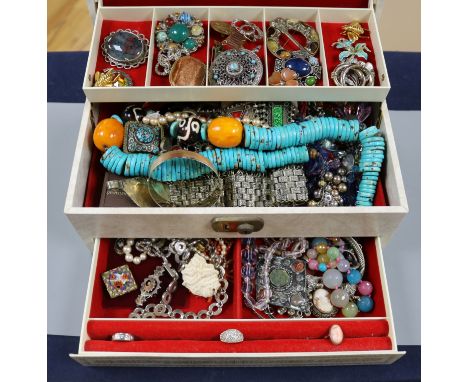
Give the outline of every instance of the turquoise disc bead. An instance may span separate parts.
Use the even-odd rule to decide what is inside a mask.
[[[175,24],[169,28],[168,33],[168,37],[173,41],[179,43],[181,43],[187,39],[189,35],[189,31],[187,26],[183,24],[179,23]]]

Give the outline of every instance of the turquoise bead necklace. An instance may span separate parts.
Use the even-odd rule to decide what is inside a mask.
[[[359,132],[359,122],[355,120],[348,121],[331,117],[320,117],[298,123],[294,123],[278,127],[268,128],[261,128],[250,125],[244,125],[244,148],[239,147],[223,149],[217,148],[198,153],[211,161],[218,171],[222,172],[238,169],[247,171],[264,172],[268,170],[293,164],[306,163],[309,159],[307,145],[325,139],[337,140],[343,142],[353,142],[360,141],[362,149],[359,165],[362,176],[356,200],[356,206],[372,206],[378,180],[385,154],[385,141],[377,127],[371,126]],[[114,145],[106,151],[101,159],[102,165],[109,171],[117,175],[149,177],[149,169],[152,163],[158,157],[148,154],[126,154]],[[162,181],[174,181],[194,179],[211,172],[209,168],[197,162],[185,159],[178,158],[164,163],[158,167],[152,178]],[[202,139],[206,141],[206,126],[204,131],[202,126]]]

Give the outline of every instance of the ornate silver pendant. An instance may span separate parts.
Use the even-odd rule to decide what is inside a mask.
[[[263,71],[263,66],[261,61],[255,52],[245,49],[232,49],[219,53],[216,57],[210,67],[209,79],[211,85],[227,86],[246,85],[258,85],[262,79]]]

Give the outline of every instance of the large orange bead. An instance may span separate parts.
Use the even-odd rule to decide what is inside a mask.
[[[122,124],[117,120],[113,118],[107,118],[99,122],[96,127],[93,134],[93,140],[96,147],[101,151],[106,151],[109,147],[114,146],[122,147],[124,138],[124,128]]]
[[[215,146],[221,148],[229,148],[238,146],[241,143],[243,135],[243,127],[242,123],[238,120],[234,118],[228,117],[219,117],[212,120],[207,129],[208,141]]]

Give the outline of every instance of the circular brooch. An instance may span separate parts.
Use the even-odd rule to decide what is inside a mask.
[[[112,66],[119,68],[129,69],[138,67],[145,62],[148,56],[148,51],[149,41],[145,36],[137,31],[128,29],[123,30],[119,28],[119,30],[112,32],[104,38],[104,40],[101,46],[103,55],[106,61]]]
[[[157,46],[159,50],[157,63],[155,67],[155,71],[158,75],[165,76],[169,75],[173,63],[178,59],[184,55],[189,55],[199,49],[203,44],[205,39],[204,30],[202,22],[186,12],[170,14],[164,21],[159,22],[155,30],[155,37]]]
[[[255,52],[245,49],[231,49],[218,54],[211,65],[210,70],[210,84],[223,86],[248,85],[257,85],[260,83],[263,73],[263,66],[261,61]]]
[[[313,56],[319,51],[319,36],[316,30],[312,26],[300,21],[292,19],[277,18],[272,21],[268,31],[267,48],[274,56],[280,59],[287,59],[292,56],[292,52],[283,47],[280,42],[281,35],[283,35],[302,50]],[[306,41],[304,46],[288,32],[291,30],[297,32],[304,36]]]

